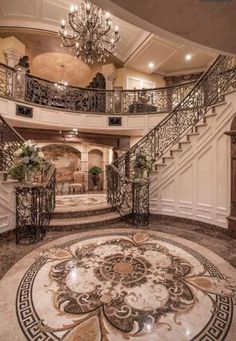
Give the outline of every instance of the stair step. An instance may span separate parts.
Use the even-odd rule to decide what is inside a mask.
[[[210,117],[214,117],[218,115],[214,112],[211,113],[209,113],[205,115],[206,118]]]
[[[2,181],[2,184],[16,184],[20,181],[13,179],[9,179]]]
[[[187,136],[195,136],[199,135],[199,132],[191,132],[193,133],[188,133]]]
[[[174,156],[165,156],[161,159],[164,159],[164,163],[165,161],[166,160],[173,160],[174,158]]]
[[[7,174],[8,173],[4,171],[0,171],[0,181],[4,181],[4,179]]]
[[[197,123],[196,125],[197,129],[199,127],[203,127],[209,125],[206,123]]]
[[[73,210],[73,207],[70,207],[66,208],[66,207],[58,209],[59,208],[56,208],[53,214],[53,218],[58,219],[66,219],[71,218],[84,217],[95,216],[99,215],[113,212],[111,206],[107,204],[102,207],[97,207],[85,210],[79,210],[77,206],[77,208]]]
[[[158,163],[156,164],[155,165],[155,170],[154,168],[153,172],[158,171],[159,168],[163,168],[167,166],[167,164],[165,163]]]
[[[183,141],[179,142],[179,146],[181,147],[181,145],[187,144],[191,144],[191,141],[185,140],[187,141]]]
[[[175,148],[177,149],[171,149],[170,152],[173,153],[178,152],[182,152],[183,150],[179,148]]]
[[[101,226],[115,222],[119,221],[122,219],[120,215],[119,214],[115,212],[110,212],[112,213],[108,213],[94,216],[84,217],[71,218],[61,219],[53,219],[50,221],[49,228],[47,229],[57,231],[66,230],[71,231],[71,230],[89,227],[96,227]]]
[[[173,159],[174,157],[170,155],[171,156],[163,156],[164,159]]]

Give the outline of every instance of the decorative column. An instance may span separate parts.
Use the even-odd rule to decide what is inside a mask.
[[[18,65],[16,67],[15,79],[14,90],[14,98],[22,100],[25,100],[26,84],[26,73],[27,69],[25,67]]]
[[[15,67],[18,63],[21,56],[19,52],[14,48],[10,47],[11,48],[4,49],[3,52],[6,58],[6,62],[8,66],[13,67]],[[15,75],[14,72],[9,69],[9,70],[4,71],[6,72],[6,81],[5,94],[10,97],[14,95],[14,79]]]
[[[6,58],[7,65],[11,67],[15,67],[18,63],[21,56],[20,52],[14,48],[12,47],[2,50]]]
[[[83,143],[82,147],[81,160],[81,172],[85,173],[84,174],[85,182],[85,190],[88,191],[88,145],[87,143]]]
[[[116,67],[113,65],[115,64],[107,64],[102,66],[102,72],[105,78],[106,82],[106,90],[113,90],[114,86],[114,81],[116,77]],[[106,93],[106,112],[109,113],[114,113],[115,103],[114,98],[114,94],[112,91]]]
[[[112,150],[109,148],[104,148],[103,155],[103,169],[104,173],[103,180],[103,190],[106,191],[107,189],[107,185],[106,170],[106,166],[111,163],[112,155]]]

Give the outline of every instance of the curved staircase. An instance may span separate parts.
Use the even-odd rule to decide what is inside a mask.
[[[197,138],[201,131],[207,127],[208,120],[214,119],[216,107],[224,102],[224,94],[236,88],[236,61],[235,57],[227,56],[219,56],[207,71],[203,74],[195,85],[181,102],[155,127],[124,154],[107,167],[108,201],[127,221],[136,226],[147,226],[149,222],[149,179],[136,179],[137,155],[141,155],[149,159],[149,164],[160,172],[165,169],[168,164],[173,162],[191,143],[193,139]],[[155,190],[158,188],[158,180],[150,184],[151,194],[155,193],[158,197],[159,193]]]

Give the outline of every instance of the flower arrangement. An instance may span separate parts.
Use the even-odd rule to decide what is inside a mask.
[[[30,179],[29,179],[35,172],[40,170],[43,166],[44,160],[44,155],[39,146],[38,146],[31,140],[27,140],[29,141],[24,142],[22,146],[14,153],[16,160],[14,164],[10,169],[8,173],[14,178],[15,178],[20,181],[22,181],[24,177],[28,183]]]
[[[145,170],[150,171],[152,166],[152,161],[149,156],[146,155],[141,153],[142,152],[138,152],[135,157],[134,164],[135,174],[135,178],[142,178]]]

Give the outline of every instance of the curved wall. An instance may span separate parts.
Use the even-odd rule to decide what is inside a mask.
[[[228,227],[227,217],[229,216],[230,210],[231,176],[230,137],[224,133],[230,130],[231,124],[236,112],[236,97],[234,92],[225,96],[226,103],[221,104],[215,108],[215,113],[207,118],[207,125],[202,125],[199,129],[199,135],[194,135],[190,136],[191,143],[181,145],[182,152],[174,153],[174,159],[168,161],[167,165],[164,169],[152,174],[150,190],[151,213],[179,217],[203,222],[225,228]]]
[[[55,109],[50,109],[46,107],[37,105],[28,105],[30,103],[14,101],[0,96],[0,112],[13,126],[28,127],[48,128],[64,130],[72,130],[73,128],[77,128],[82,131],[94,131],[104,133],[120,134],[138,136],[145,134],[166,116],[166,113],[150,114],[140,113],[142,114],[123,114],[125,115],[110,114],[112,115],[87,112],[82,113],[70,111],[66,111]],[[33,108],[33,118],[28,118],[16,115],[16,104]],[[109,117],[121,117],[121,126],[113,126],[109,125]]]

